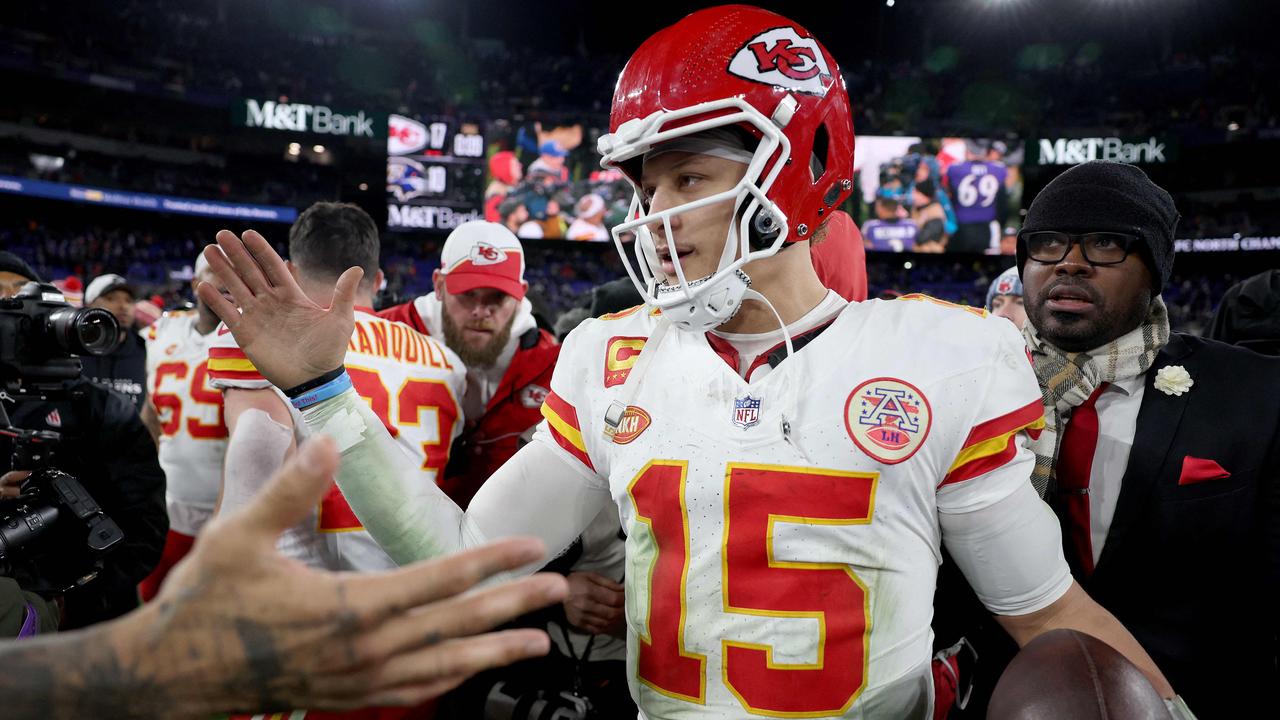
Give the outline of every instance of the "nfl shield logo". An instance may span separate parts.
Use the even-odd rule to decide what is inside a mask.
[[[759,423],[760,415],[761,400],[747,396],[740,398],[736,398],[734,404],[734,409],[732,419],[733,424],[745,429],[752,427]]]

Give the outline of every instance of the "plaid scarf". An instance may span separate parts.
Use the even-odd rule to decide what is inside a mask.
[[[1072,409],[1082,404],[1101,383],[1136,377],[1146,372],[1169,339],[1170,331],[1167,309],[1162,299],[1158,295],[1152,302],[1147,318],[1134,330],[1102,346],[1086,352],[1070,353],[1064,352],[1041,338],[1030,322],[1025,323],[1023,332],[1042,391],[1046,425],[1044,429],[1031,445],[1036,454],[1036,463],[1032,476],[1032,483],[1041,496],[1045,496],[1054,483],[1054,464],[1060,445],[1060,428]]]

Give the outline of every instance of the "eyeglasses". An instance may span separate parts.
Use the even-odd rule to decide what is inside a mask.
[[[1139,241],[1139,237],[1131,234],[1114,232],[1098,232],[1075,234],[1053,231],[1038,231],[1020,234],[1019,239],[1024,243],[1028,257],[1039,262],[1052,264],[1060,262],[1067,256],[1073,244],[1078,244],[1086,261],[1093,265],[1113,265],[1123,262]]]

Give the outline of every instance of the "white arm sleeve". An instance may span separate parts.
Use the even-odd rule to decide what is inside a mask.
[[[990,612],[1001,615],[1023,615],[1043,609],[1066,593],[1073,581],[1063,553],[1060,524],[1052,511],[1041,499],[1027,480],[1010,495],[994,503],[969,512],[939,512],[939,519],[945,545],[984,605]]]
[[[246,505],[277,470],[284,464],[294,438],[293,429],[275,421],[265,411],[255,408],[250,408],[241,413],[227,447],[224,464],[224,475],[221,502],[219,508],[220,513],[232,512]]]
[[[464,513],[395,442],[367,405],[352,389],[307,409],[303,415],[310,430],[334,437],[343,456],[336,481],[355,514],[387,554],[399,565],[444,555],[507,536],[530,535],[541,538],[553,556],[571,544],[610,499],[607,491],[584,484],[579,472],[543,443],[533,442],[523,448],[487,480]]]

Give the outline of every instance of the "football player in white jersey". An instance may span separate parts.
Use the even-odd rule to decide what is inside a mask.
[[[220,318],[204,301],[196,297],[196,309],[166,312],[143,332],[147,353],[147,400],[142,411],[143,420],[157,440],[159,461],[166,477],[166,502],[170,525],[160,563],[138,587],[143,602],[154,598],[170,569],[190,550],[198,533],[213,514],[221,483],[228,433],[223,418],[223,395],[209,384],[207,364],[208,350]],[[195,263],[192,286],[201,281],[216,282],[202,256]]]
[[[246,312],[229,323],[245,351],[279,388],[321,386],[292,393],[310,428],[336,437],[344,455],[338,481],[366,526],[398,562],[449,553],[493,537],[528,532],[564,548],[612,496],[627,534],[625,579],[632,693],[648,720],[761,716],[847,718],[932,718],[931,601],[943,542],[986,605],[1020,644],[1054,628],[1073,628],[1101,638],[1137,664],[1166,698],[1174,691],[1128,631],[1073,583],[1062,554],[1058,522],[1028,482],[1034,460],[1025,440],[1043,426],[1040,393],[1017,330],[1002,320],[920,296],[848,305],[822,288],[808,253],[825,217],[852,189],[853,139],[847,93],[834,59],[808,32],[779,15],[740,5],[701,10],[650,38],[632,57],[616,84],[610,134],[599,141],[604,166],[621,170],[636,188],[630,218],[613,233],[635,232],[634,257],[617,244],[647,306],[583,324],[566,339],[538,433],[484,485],[464,514],[440,492],[410,492],[418,477],[362,402],[345,388],[340,359],[359,271],[344,273],[323,307],[300,291],[261,235],[219,233],[219,251],[205,250],[215,271]]]
[[[380,244],[374,220],[356,205],[320,202],[307,209],[292,226],[289,236],[290,269],[303,287],[330,288],[342,270],[355,265],[367,271],[359,288],[356,321],[346,346],[345,368],[352,386],[392,436],[407,460],[421,469],[421,482],[433,485],[448,461],[450,446],[463,427],[460,400],[465,389],[465,366],[445,345],[400,323],[374,316],[371,303],[382,276],[378,266]],[[280,464],[307,432],[288,400],[257,372],[225,327],[221,327],[209,351],[209,370],[214,385],[225,393],[227,424],[232,431],[221,508],[241,506],[256,490],[255,483]],[[286,554],[315,566],[336,570],[379,570],[395,566],[357,521],[341,492],[334,486],[309,519],[283,537],[280,547]]]

